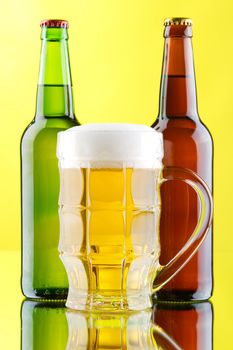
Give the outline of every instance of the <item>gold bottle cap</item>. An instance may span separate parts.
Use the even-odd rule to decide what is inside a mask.
[[[172,17],[174,18],[169,18],[165,19],[164,24],[165,28],[166,26],[177,25],[181,25],[192,26],[192,19],[184,17]]]

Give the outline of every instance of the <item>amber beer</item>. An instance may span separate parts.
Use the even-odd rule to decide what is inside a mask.
[[[165,21],[165,29],[164,33],[165,41],[160,96],[159,115],[153,127],[163,133],[164,147],[164,166],[176,166],[191,169],[204,179],[207,184],[212,188],[212,167],[213,147],[211,135],[201,120],[198,113],[192,46],[192,23],[190,19],[182,18],[173,18]],[[187,185],[173,181],[164,185],[161,190],[162,208],[160,230],[161,255],[160,263],[165,264],[171,259],[188,239],[196,224],[199,213],[197,195]],[[184,268],[161,290],[155,294],[156,299],[169,300],[206,300],[212,295],[213,282],[212,267],[212,234],[211,229],[204,243]]]

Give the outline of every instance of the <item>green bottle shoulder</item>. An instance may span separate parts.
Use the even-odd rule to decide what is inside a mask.
[[[56,137],[57,133],[63,130],[79,125],[79,124],[76,119],[73,119],[65,117],[64,118],[58,117],[60,118],[49,118],[47,119],[45,118],[37,120],[33,120],[28,126],[25,130],[22,136],[21,141],[21,145],[25,142],[33,142],[39,139],[45,139],[52,138]]]

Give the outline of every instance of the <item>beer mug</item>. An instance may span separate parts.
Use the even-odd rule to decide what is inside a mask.
[[[154,291],[159,289],[175,275],[194,254],[205,237],[212,219],[212,204],[211,195],[206,185],[200,177],[187,169],[162,167],[163,150],[162,134],[147,126],[130,124],[90,124],[72,128],[58,134],[57,156],[59,160],[60,178],[59,212],[60,218],[60,232],[59,253],[67,273],[69,282],[69,291],[66,305],[70,308],[80,310],[141,310],[151,307],[151,296]],[[200,216],[195,230],[185,245],[167,265],[161,266],[159,262],[160,251],[159,236],[160,209],[161,207],[160,188],[165,181],[183,181],[192,187],[199,197]]]

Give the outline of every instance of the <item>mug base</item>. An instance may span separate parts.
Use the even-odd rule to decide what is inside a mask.
[[[102,312],[137,311],[145,310],[152,307],[151,296],[147,295],[140,294],[131,296],[105,296],[98,294],[92,294],[84,295],[79,293],[72,296],[68,294],[68,300],[67,298],[66,306],[71,309],[82,311],[100,311]]]

